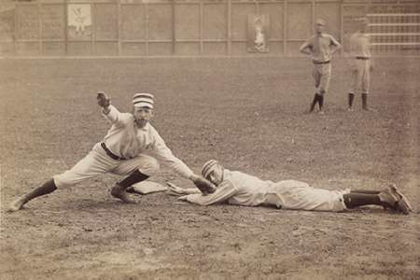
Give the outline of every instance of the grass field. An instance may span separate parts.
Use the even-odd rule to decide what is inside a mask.
[[[420,222],[418,213],[420,200],[420,131],[419,127],[420,99],[420,58],[376,58],[369,101],[374,111],[362,112],[360,96],[356,96],[354,113],[346,110],[349,70],[345,59],[334,60],[331,88],[326,98],[326,114],[307,114],[313,91],[310,62],[304,58],[149,58],[145,59],[0,59],[0,156],[1,210],[0,279],[380,279],[420,279]],[[200,207],[181,202],[163,193],[138,197],[139,205],[125,205],[111,198],[107,190],[120,178],[109,174],[30,202],[24,210],[11,214],[4,213],[8,204],[15,198],[75,164],[107,133],[108,125],[101,115],[95,99],[98,89],[111,94],[113,104],[122,111],[129,111],[132,93],[153,92],[156,98],[156,112],[152,122],[173,152],[198,173],[205,160],[216,158],[229,169],[237,169],[269,180],[296,179],[305,181],[316,187],[331,189],[359,188],[380,189],[388,182],[394,182],[409,198],[416,212],[406,216],[369,207],[346,213],[322,213],[227,206]],[[192,186],[164,167],[152,180],[162,183],[169,180],[181,186]]]

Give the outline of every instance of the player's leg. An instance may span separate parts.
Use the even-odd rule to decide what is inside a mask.
[[[331,64],[329,63],[327,64],[322,64],[320,70],[321,68],[321,75],[319,87],[319,92],[320,96],[318,104],[319,104],[319,109],[322,114],[325,111],[323,110],[324,104],[324,98],[329,88],[331,77]]]
[[[378,194],[382,191],[372,190],[351,190],[350,193],[354,193],[367,194]]]
[[[98,153],[94,148],[91,152],[70,169],[61,174],[56,175],[41,186],[26,194],[16,200],[10,205],[9,209],[10,213],[19,210],[32,199],[48,194],[54,191],[58,188],[70,186],[81,182],[85,180],[107,172],[110,169],[115,168],[115,163],[105,155]]]
[[[381,200],[379,194],[373,194],[363,193],[351,192],[343,195],[345,206],[350,209],[356,208],[361,206],[370,205],[377,205],[387,207],[391,207],[391,205],[390,201],[385,199],[384,201]]]
[[[363,110],[369,110],[368,103],[367,99],[368,99],[369,86],[370,80],[370,64],[369,60],[365,60],[364,63],[363,70],[361,74],[361,80],[362,100],[362,106]]]
[[[35,198],[41,196],[51,193],[57,189],[56,185],[55,184],[54,179],[49,179],[51,180],[46,181],[43,185],[20,197],[11,203],[9,207],[8,212],[14,212],[20,210],[26,203]]]
[[[320,96],[318,93],[315,93],[313,99],[311,103],[310,110],[310,112],[314,112],[313,111],[317,103],[319,102]]]
[[[349,193],[343,195],[344,201],[347,208],[351,209],[362,206],[369,205],[377,205],[382,206],[385,208],[390,208],[394,210],[402,213],[407,214],[412,210],[411,206],[406,198],[402,193],[398,191],[395,185],[391,184],[386,190],[380,191],[359,190],[353,191]]]
[[[354,94],[353,92],[349,92],[348,95],[348,109],[349,111],[353,111],[353,110],[352,106],[353,108],[354,98]]]
[[[321,75],[320,74],[318,65],[314,65],[312,75],[314,79],[316,91],[312,100],[310,108],[310,112],[314,112],[313,111],[316,105],[319,101],[320,100],[320,96],[318,90],[318,88],[320,84]]]
[[[319,103],[319,109],[320,113],[323,113],[324,112],[323,108],[324,104],[324,97],[325,93],[324,89],[321,89],[320,91],[319,100],[318,105]]]
[[[350,89],[348,95],[348,109],[349,111],[353,111],[353,107],[355,92],[357,88],[357,72],[356,65],[354,65],[354,67],[351,71],[351,81]]]
[[[111,195],[127,203],[135,203],[135,201],[128,196],[127,190],[133,185],[147,179],[158,171],[160,168],[158,161],[154,158],[150,156],[145,155],[141,155],[136,158],[124,161],[112,172],[119,175],[127,175],[124,179],[116,183],[114,187],[111,190]]]
[[[344,211],[346,207],[343,201],[343,194],[348,193],[350,190],[334,191],[310,187],[307,183],[291,180],[284,180],[276,183],[273,187],[280,200],[281,208],[284,209],[300,210],[313,211],[324,211],[339,212]]]

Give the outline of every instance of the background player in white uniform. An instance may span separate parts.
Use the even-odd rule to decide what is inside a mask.
[[[350,47],[350,51],[352,72],[352,83],[349,91],[348,98],[348,108],[351,112],[355,94],[358,90],[361,94],[362,100],[362,108],[365,110],[369,110],[367,103],[367,99],[369,91],[370,85],[370,72],[373,68],[372,61],[372,57],[370,47],[370,36],[366,33],[367,31],[368,23],[366,18],[361,18],[356,24],[360,25],[360,27],[351,37],[349,43]]]
[[[40,187],[19,198],[12,203],[8,210],[12,212],[21,209],[24,204],[37,197],[53,192],[58,188],[70,186],[104,173],[112,173],[127,177],[115,184],[111,191],[111,195],[128,203],[134,203],[125,190],[132,185],[147,179],[158,171],[160,166],[158,160],[167,165],[182,177],[192,180],[198,186],[207,185],[212,186],[212,184],[203,178],[194,174],[186,164],[174,156],[156,130],[149,122],[153,116],[154,98],[153,94],[143,93],[135,94],[132,99],[133,105],[132,113],[121,113],[114,106],[110,105],[110,98],[100,91],[97,95],[98,104],[102,109],[103,115],[112,125],[107,134],[102,141],[97,143],[86,157],[79,161],[75,166],[61,174],[54,176]]]
[[[341,44],[331,35],[324,33],[325,24],[325,20],[318,19],[315,26],[316,34],[307,39],[301,46],[299,50],[300,52],[311,56],[313,64],[313,76],[315,83],[316,92],[310,107],[310,112],[313,111],[318,102],[320,112],[323,113],[324,96],[328,91],[331,78],[331,60],[334,53],[341,48]]]
[[[203,177],[209,180],[217,186],[216,191],[210,194],[204,194],[195,189],[184,189],[168,183],[171,192],[178,195],[187,194],[178,199],[201,205],[209,205],[219,203],[226,203],[235,205],[252,206],[266,205],[284,209],[304,210],[315,211],[329,211],[338,212],[364,205],[378,205],[408,214],[412,210],[406,198],[396,189],[395,185],[389,185],[388,188],[382,191],[368,191],[364,190],[356,191],[347,190],[335,191],[321,189],[310,187],[307,183],[293,180],[286,180],[275,183],[271,181],[265,181],[253,176],[237,171],[230,171],[225,168],[215,160],[210,160],[204,164],[202,171]]]

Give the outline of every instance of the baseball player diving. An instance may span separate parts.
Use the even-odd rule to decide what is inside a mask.
[[[175,195],[182,195],[178,199],[203,206],[221,203],[246,206],[273,206],[278,208],[296,210],[339,212],[365,205],[378,205],[401,213],[408,214],[412,209],[408,201],[402,193],[392,184],[382,191],[366,190],[327,190],[310,187],[307,183],[294,180],[287,180],[276,182],[277,183],[267,180],[262,180],[254,176],[237,171],[231,171],[226,169],[217,161],[213,159],[208,161],[203,165],[202,172],[203,177],[212,182],[217,188],[213,193],[207,194],[191,188],[180,188],[169,182],[169,193]]]
[[[324,97],[329,88],[331,77],[331,61],[333,54],[341,48],[341,44],[331,35],[324,33],[325,21],[319,18],[316,22],[315,28],[316,34],[307,39],[300,47],[299,51],[304,54],[310,55],[313,63],[313,70],[312,75],[314,79],[315,83],[316,92],[310,107],[310,111],[312,113],[317,103],[319,106],[319,112],[323,114]]]
[[[71,186],[102,174],[109,173],[126,176],[113,186],[110,193],[114,197],[126,203],[136,203],[125,190],[132,185],[145,180],[156,173],[160,169],[159,161],[167,165],[174,171],[184,178],[189,179],[198,187],[210,192],[214,187],[210,182],[197,175],[182,161],[173,155],[172,151],[167,147],[164,141],[153,126],[148,122],[152,119],[154,112],[154,95],[147,93],[137,93],[132,97],[132,113],[121,113],[111,104],[110,99],[104,92],[98,92],[97,97],[97,102],[101,109],[103,115],[112,126],[101,142],[96,143],[90,152],[72,168],[52,178],[39,187],[12,202],[8,210],[12,212],[20,210],[26,203],[33,199],[53,192],[57,189]]]

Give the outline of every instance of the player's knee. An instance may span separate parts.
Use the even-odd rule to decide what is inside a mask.
[[[140,169],[141,170],[139,171],[148,176],[151,176],[158,172],[160,168],[160,165],[158,161],[154,158],[150,158],[147,163],[143,165]]]
[[[56,188],[70,187],[78,183],[80,180],[72,176],[71,175],[70,177],[68,172],[64,172],[64,173],[58,175],[54,175],[53,178],[54,186],[55,184]]]

